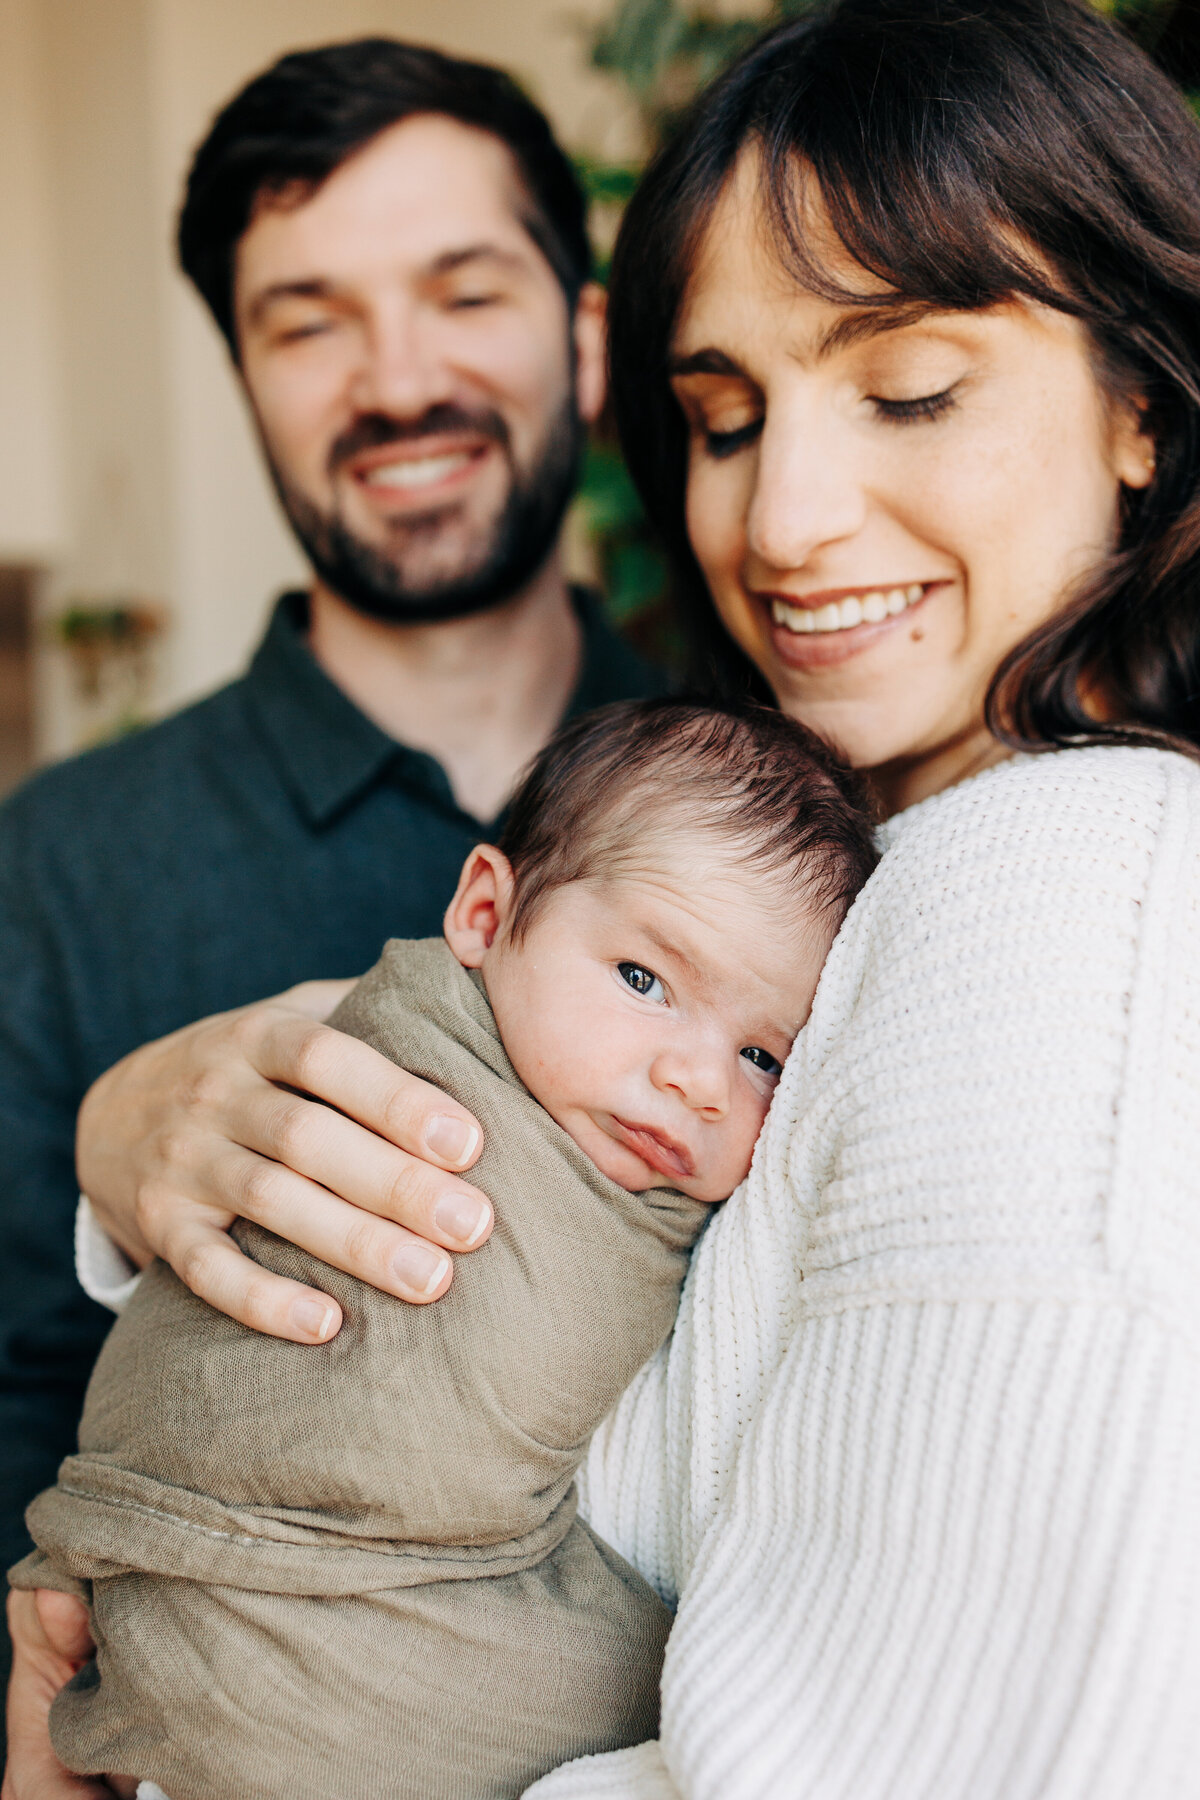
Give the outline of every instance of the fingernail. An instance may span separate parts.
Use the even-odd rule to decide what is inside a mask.
[[[425,1132],[425,1143],[429,1150],[446,1163],[456,1167],[464,1166],[475,1150],[479,1135],[475,1127],[456,1117],[445,1115],[435,1115],[429,1122]]]
[[[335,1311],[332,1305],[309,1299],[303,1299],[293,1303],[292,1318],[295,1325],[307,1335],[322,1342],[330,1333],[334,1322]]]
[[[483,1235],[490,1221],[491,1211],[488,1204],[465,1195],[449,1194],[441,1198],[434,1209],[433,1220],[439,1230],[467,1248],[473,1247]]]
[[[398,1282],[419,1297],[430,1295],[439,1285],[450,1267],[450,1259],[446,1254],[422,1242],[411,1242],[404,1245],[393,1257],[392,1270]]]

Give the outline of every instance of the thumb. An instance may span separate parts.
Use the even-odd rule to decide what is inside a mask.
[[[95,1647],[90,1633],[88,1612],[84,1603],[76,1596],[50,1589],[40,1589],[35,1591],[35,1603],[38,1617],[49,1648],[57,1655],[72,1663],[82,1663],[90,1657]]]

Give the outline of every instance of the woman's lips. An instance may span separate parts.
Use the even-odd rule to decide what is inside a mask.
[[[693,1177],[695,1171],[693,1159],[685,1146],[653,1127],[633,1124],[611,1115],[616,1136],[644,1162],[658,1173],[676,1179]]]
[[[848,660],[881,637],[905,625],[909,616],[920,608],[940,582],[928,581],[877,587],[825,590],[800,598],[779,594],[761,594],[757,596],[768,610],[772,642],[782,662],[798,668],[825,667]]]

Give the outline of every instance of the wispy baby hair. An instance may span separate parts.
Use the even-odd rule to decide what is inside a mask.
[[[683,832],[736,847],[740,865],[785,878],[782,905],[794,900],[803,914],[828,914],[837,925],[878,861],[872,835],[872,814],[862,782],[819,738],[780,712],[761,706],[668,699],[612,704],[567,724],[531,764],[514,797],[499,845],[512,864],[517,883],[510,931],[519,942],[551,891],[575,881],[644,868],[646,848]]]

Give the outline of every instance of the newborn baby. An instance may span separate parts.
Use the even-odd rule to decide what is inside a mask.
[[[473,850],[445,918],[445,941],[392,942],[333,1022],[454,1095],[480,1119],[486,1143],[475,1177],[495,1203],[496,1230],[435,1305],[417,1309],[338,1272],[251,1223],[234,1228],[240,1246],[264,1266],[334,1294],[346,1321],[333,1342],[313,1348],[261,1337],[199,1302],[163,1263],[152,1265],[108,1339],[89,1388],[77,1454],[28,1513],[38,1551],[14,1572],[20,1586],[87,1584],[97,1654],[55,1702],[51,1724],[57,1754],[77,1772],[137,1775],[179,1800],[479,1800],[514,1796],[559,1762],[654,1737],[667,1611],[655,1593],[576,1516],[574,1479],[592,1433],[671,1329],[689,1251],[711,1209],[743,1180],[784,1059],[807,1014],[831,939],[875,859],[854,781],[801,729],[776,712],[657,702],[616,706],[569,725],[537,760],[514,800],[501,844]]]

